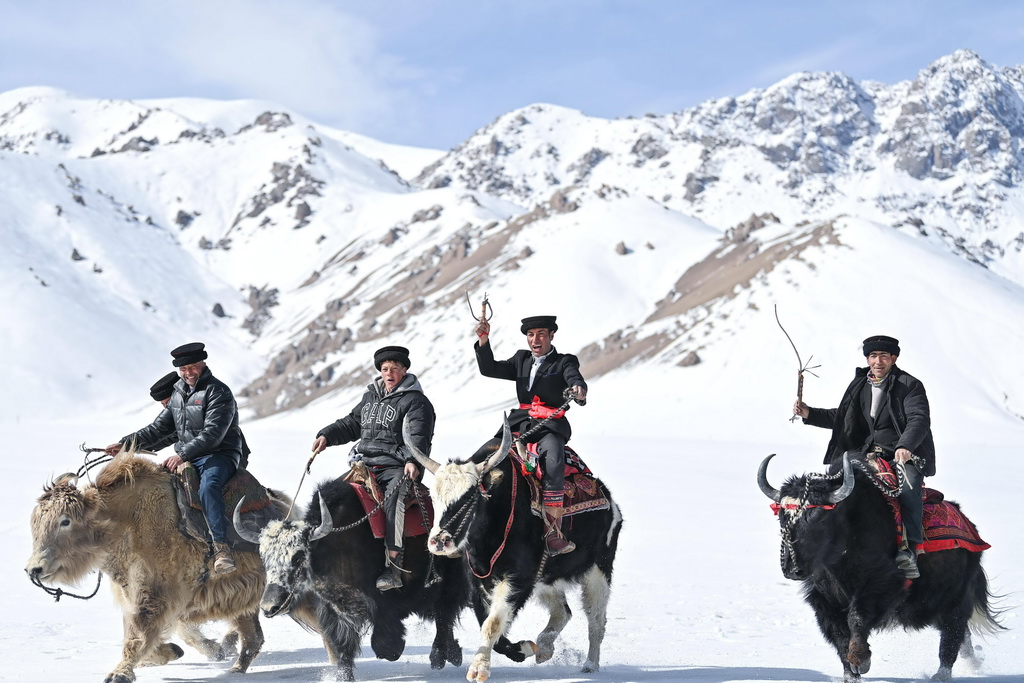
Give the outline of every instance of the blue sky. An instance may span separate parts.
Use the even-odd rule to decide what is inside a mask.
[[[799,71],[841,71],[856,79],[891,83],[912,78],[930,62],[959,48],[971,49],[996,66],[1024,65],[1024,3],[1008,0],[970,3],[939,0],[840,1],[526,0],[512,2],[408,0],[136,0],[46,1],[0,0],[0,92],[31,85],[57,86],[81,97],[120,98],[191,97],[270,100],[327,124],[397,143],[449,149],[504,112],[536,102],[556,103],[602,118],[677,111],[711,98],[741,94]]]

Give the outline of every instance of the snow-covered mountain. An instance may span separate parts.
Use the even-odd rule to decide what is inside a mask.
[[[518,319],[539,312],[559,315],[558,348],[578,352],[604,406],[580,411],[579,420],[597,430],[650,402],[681,420],[644,426],[655,431],[711,429],[699,411],[736,410],[747,422],[786,413],[794,390],[795,359],[771,312],[775,303],[801,348],[827,363],[813,403],[834,400],[851,373],[861,337],[883,331],[904,339],[904,366],[933,385],[939,418],[968,412],[988,429],[1017,434],[1024,425],[1024,362],[1008,351],[1024,344],[1024,197],[1023,193],[1024,67],[996,68],[964,50],[928,65],[912,83],[858,83],[839,73],[798,73],[770,87],[662,116],[606,121],[553,105],[534,105],[504,115],[449,152],[397,147],[317,124],[269,103],[186,100],[96,101],[41,87],[0,93],[0,287],[8,327],[0,342],[12,387],[0,404],[6,419],[144,406],[148,384],[167,371],[168,349],[186,341],[205,340],[215,372],[230,382],[251,415],[265,416],[302,407],[327,416],[348,408],[370,376],[372,351],[384,343],[410,346],[414,371],[432,393],[454,397],[442,418],[471,419],[506,407],[511,390],[476,376],[467,293],[475,305],[489,292],[498,356],[519,347]]]

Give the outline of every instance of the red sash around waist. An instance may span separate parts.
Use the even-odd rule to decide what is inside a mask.
[[[529,411],[529,416],[536,419],[541,419],[552,418],[556,419],[561,418],[565,415],[565,410],[551,407],[544,404],[538,396],[534,396],[531,404],[520,404],[518,408]]]

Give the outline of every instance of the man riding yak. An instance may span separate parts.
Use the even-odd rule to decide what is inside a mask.
[[[181,379],[174,382],[167,405],[151,424],[106,447],[106,453],[113,455],[132,442],[139,448],[155,450],[174,442],[175,453],[162,463],[168,471],[177,472],[187,462],[195,467],[199,476],[199,495],[209,528],[214,550],[214,571],[220,574],[236,571],[235,557],[228,542],[222,489],[237,469],[243,457],[244,439],[238,424],[237,406],[231,390],[213,375],[206,363],[208,354],[203,343],[195,342],[180,346],[171,351],[173,366],[179,369]],[[154,384],[150,394],[159,401],[165,396],[170,375]]]
[[[906,531],[905,536],[907,544],[897,555],[897,563],[909,580],[920,576],[915,558],[923,551],[924,540],[922,528],[923,501],[921,493],[923,477],[935,475],[935,448],[930,426],[930,409],[924,386],[919,380],[895,365],[901,349],[897,339],[879,334],[863,340],[863,352],[868,365],[857,370],[837,409],[811,408],[798,399],[792,411],[807,424],[833,430],[823,462],[830,465],[841,465],[844,452],[862,457],[871,454],[904,467],[908,485],[898,494]]]
[[[413,455],[404,447],[403,424],[408,423],[408,431],[420,452],[429,453],[434,432],[435,412],[416,376],[407,372],[410,366],[409,349],[399,346],[385,346],[374,353],[374,366],[381,373],[368,387],[363,397],[350,413],[319,431],[312,447],[314,456],[329,446],[339,445],[359,440],[353,452],[372,472],[385,495],[386,532],[385,539],[388,555],[385,569],[376,582],[376,588],[384,591],[402,587],[405,499],[410,481],[419,482],[423,475]]]
[[[520,406],[509,414],[510,429],[526,436],[525,443],[536,443],[542,472],[543,503],[546,530],[544,538],[548,553],[553,556],[573,551],[576,545],[563,536],[561,526],[564,504],[564,480],[565,446],[571,436],[571,428],[564,414],[568,407],[560,408],[567,394],[582,405],[587,397],[587,385],[580,371],[578,358],[570,354],[561,354],[551,345],[557,328],[556,316],[543,315],[522,318],[521,331],[526,337],[528,349],[517,351],[512,357],[502,361],[495,360],[490,342],[490,323],[484,318],[479,318],[475,331],[478,338],[474,348],[479,369],[484,376],[516,382],[516,391]]]

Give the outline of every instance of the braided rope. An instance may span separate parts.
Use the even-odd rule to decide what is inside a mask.
[[[30,575],[30,580],[32,584],[42,589],[48,594],[53,596],[56,602],[59,602],[60,598],[66,595],[77,599],[88,600],[95,596],[98,592],[100,585],[102,576],[102,572],[97,572],[97,586],[91,594],[86,596],[79,595],[65,591],[59,587],[55,588],[49,587],[43,584],[39,578],[34,574]]]

